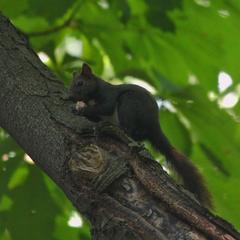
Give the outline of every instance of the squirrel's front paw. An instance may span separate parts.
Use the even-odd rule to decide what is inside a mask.
[[[83,111],[84,113],[83,109],[77,109],[75,105],[71,107],[72,114],[73,113],[77,115],[83,115]]]
[[[79,113],[78,112],[77,108],[76,110],[76,105],[72,105],[74,106],[71,106],[71,112],[75,114]]]

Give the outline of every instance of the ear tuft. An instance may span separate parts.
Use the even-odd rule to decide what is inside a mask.
[[[92,72],[91,68],[90,67],[87,63],[83,63],[82,68],[81,74],[87,77],[91,77],[93,75]]]

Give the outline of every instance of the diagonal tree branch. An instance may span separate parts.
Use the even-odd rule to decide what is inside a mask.
[[[240,239],[239,233],[228,223],[213,215],[171,180],[157,163],[153,161],[145,152],[134,151],[128,145],[129,138],[117,138],[108,134],[101,129],[96,132],[97,126],[84,118],[76,116],[71,113],[71,102],[65,100],[65,90],[63,84],[42,64],[25,39],[4,16],[0,15],[0,126],[5,129],[34,160],[36,164],[52,178],[66,194],[79,211],[87,217],[92,224],[92,233],[93,239],[164,239],[210,239],[229,240]]]

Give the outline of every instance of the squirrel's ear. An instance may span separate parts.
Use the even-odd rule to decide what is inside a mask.
[[[89,65],[85,63],[83,63],[82,68],[81,74],[87,77],[91,77],[93,75],[92,72],[92,71]]]

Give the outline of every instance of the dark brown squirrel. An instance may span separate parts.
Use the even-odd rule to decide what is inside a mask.
[[[203,177],[197,169],[188,158],[174,148],[164,134],[159,124],[159,111],[158,106],[153,96],[148,91],[141,87],[136,85],[130,84],[113,85],[104,81],[92,73],[91,68],[84,62],[81,73],[76,73],[74,74],[72,83],[69,89],[69,99],[76,101],[82,101],[84,104],[77,110],[75,112],[92,120],[99,120],[106,117],[111,117],[115,124],[117,123],[126,133],[130,137],[137,141],[147,140],[159,151],[164,154],[167,160],[171,163],[178,174],[182,177],[185,187],[194,194],[201,203],[208,207],[212,207],[211,196],[205,184]],[[86,104],[92,100],[95,104]]]

